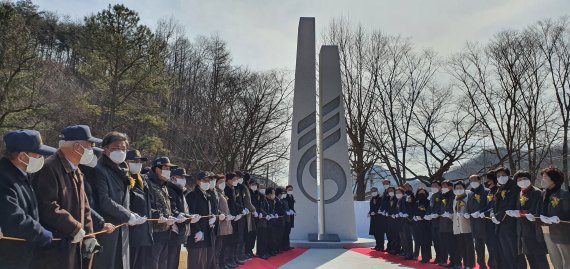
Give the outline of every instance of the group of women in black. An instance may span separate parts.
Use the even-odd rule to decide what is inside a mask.
[[[532,175],[525,171],[519,171],[511,177],[509,168],[500,167],[482,176],[473,174],[468,180],[459,179],[452,181],[432,182],[430,189],[421,187],[414,191],[410,183],[400,187],[390,186],[390,181],[384,180],[384,190],[381,194],[376,187],[371,188],[370,210],[368,214],[370,218],[370,234],[376,238],[375,250],[384,252],[410,260],[418,260],[422,263],[432,263],[449,268],[475,268],[476,264],[481,268],[519,269],[524,268],[540,269],[545,268],[565,269],[570,268],[570,193],[562,187],[564,180],[564,175],[558,168],[550,167],[541,171],[536,188],[531,182]]]

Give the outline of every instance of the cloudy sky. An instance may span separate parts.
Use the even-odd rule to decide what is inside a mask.
[[[154,27],[159,19],[173,17],[181,23],[190,37],[217,34],[226,41],[233,55],[234,63],[248,66],[255,70],[279,68],[294,69],[297,24],[299,16],[316,16],[317,32],[324,30],[327,24],[335,17],[345,17],[370,29],[380,29],[385,32],[410,37],[417,46],[423,48],[432,48],[440,54],[446,55],[462,48],[466,41],[484,41],[500,30],[511,28],[520,29],[539,20],[570,15],[570,0],[358,0],[153,0],[32,0],[43,10],[55,11],[61,15],[69,15],[72,19],[79,20],[85,16],[106,8],[108,4],[121,3],[139,12],[143,23]]]

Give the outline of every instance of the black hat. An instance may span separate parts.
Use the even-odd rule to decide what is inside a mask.
[[[202,180],[206,178],[207,178],[207,174],[205,172],[201,171],[202,172],[197,173],[196,178],[198,180]]]
[[[149,160],[145,157],[142,157],[139,150],[128,150],[126,154],[126,160],[139,160],[145,162]]]
[[[102,141],[103,140],[92,136],[91,133],[89,126],[85,125],[75,125],[73,126],[69,126],[65,128],[60,136],[60,138],[66,141],[88,141],[94,143],[101,143]]]
[[[171,171],[171,177],[173,176],[177,176],[188,177],[191,175],[186,174],[186,173],[185,169],[181,168],[176,168]]]
[[[52,155],[56,152],[55,148],[47,146],[43,144],[41,136],[39,132],[34,130],[18,130],[9,133],[5,135],[3,139],[5,143],[7,150],[11,152],[28,152],[40,154],[46,156]]]
[[[163,166],[176,167],[178,167],[177,166],[171,163],[168,157],[164,156],[163,157],[159,157],[154,160],[153,163],[153,167]]]

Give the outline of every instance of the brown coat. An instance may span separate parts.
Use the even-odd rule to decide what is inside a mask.
[[[93,233],[93,229],[89,203],[85,193],[83,175],[79,169],[74,171],[68,161],[61,152],[57,150],[56,154],[46,159],[44,167],[34,175],[32,183],[37,197],[40,220],[41,225],[54,233],[54,238],[62,237],[68,240],[54,243],[48,247],[39,250],[33,268],[70,268],[81,268],[81,244],[71,244],[72,237],[83,228],[87,234]]]
[[[231,215],[229,210],[228,203],[228,199],[225,195],[223,191],[217,190],[216,191],[217,194],[216,197],[218,201],[218,208],[219,212],[227,216]],[[225,235],[229,235],[233,233],[233,228],[231,223],[232,222],[227,219],[223,219],[225,220],[219,222],[218,229],[218,235],[222,236]]]

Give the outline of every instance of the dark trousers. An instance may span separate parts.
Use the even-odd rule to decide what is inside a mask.
[[[168,242],[170,231],[163,232],[159,232],[153,233],[153,237],[154,241],[152,247],[149,248],[149,253],[145,254],[148,261],[149,268],[154,269],[162,269],[167,268],[169,255],[168,254]]]
[[[146,259],[147,252],[148,254],[152,246],[145,246],[143,247],[130,247],[130,268],[133,269],[141,269],[148,268],[147,263],[148,265],[147,257]]]
[[[463,266],[473,268],[475,265],[475,254],[473,238],[471,233],[465,233],[461,234],[453,235],[456,242],[456,247],[459,251],[459,255],[457,261],[454,265],[461,266],[461,261],[463,261]]]
[[[265,228],[266,227],[260,228],[258,225],[257,234],[257,245],[256,254],[258,257],[265,256],[269,254],[269,229]]]
[[[238,221],[236,226],[233,231],[237,231],[236,236],[236,246],[235,251],[234,249],[236,259],[240,259],[244,258],[245,250],[245,240],[247,232],[247,225],[246,220],[247,219],[243,218]]]
[[[224,268],[224,267],[226,263],[227,256],[226,254],[228,249],[226,245],[227,243],[228,245],[229,241],[231,235],[224,235],[222,236],[218,236],[216,237],[215,250],[215,256],[214,258],[217,262],[218,268]]]
[[[400,240],[399,231],[400,227],[399,226],[396,222],[395,220],[390,218],[388,223],[388,227],[387,236],[388,242],[387,247],[389,252],[393,252],[398,253],[401,251],[401,244]]]
[[[208,254],[208,249],[207,247],[203,247],[201,248],[187,248],[188,252],[187,267],[189,269],[212,269],[208,267],[207,268]]]
[[[501,223],[500,226],[498,235],[501,252],[501,259],[502,263],[500,267],[503,268],[515,269],[518,268],[519,261],[518,252],[518,242],[517,244],[518,237],[516,233],[516,223],[513,225],[505,224]]]
[[[403,255],[404,253],[405,257],[410,258],[413,256],[412,232],[410,222],[406,220],[405,220],[403,221],[402,222],[402,228],[399,233],[402,247]]]
[[[503,268],[501,261],[501,250],[499,242],[498,235],[495,230],[495,225],[492,221],[488,220],[486,224],[486,243],[489,254],[489,258],[487,264],[489,268],[494,269]]]
[[[474,238],[474,243],[476,255],[476,259],[477,263],[478,264],[480,269],[484,269],[487,268],[486,260],[485,245],[486,241],[485,238]]]
[[[550,268],[549,265],[546,255],[547,254],[532,254],[528,255],[527,253],[526,258],[531,269],[546,269]]]
[[[451,263],[452,264],[458,264],[459,253],[454,240],[455,239],[453,233],[447,232],[440,232],[441,256],[441,263],[447,263],[448,259],[448,256]]]
[[[291,228],[290,223],[286,223],[284,229],[281,245],[282,246],[281,248],[282,250],[286,250],[290,248],[290,238]]]
[[[418,254],[422,256],[422,261],[430,261],[432,257],[431,250],[431,229],[429,221],[421,220],[423,221],[419,221],[415,227],[415,234],[414,238],[416,243],[416,245],[419,249]]]
[[[270,251],[272,252],[276,252],[280,250],[282,238],[283,237],[279,235],[282,235],[284,231],[284,224],[281,218],[277,218],[279,219],[275,219],[272,225],[270,223],[270,227],[269,229],[271,232],[271,244]]]
[[[376,233],[372,236],[374,236],[376,243],[375,248],[382,250],[384,249],[384,236],[379,233]]]
[[[440,239],[439,226],[437,222],[439,220],[436,220],[431,223],[431,240],[433,243],[434,248],[435,252],[435,262],[438,263],[444,262],[444,260],[442,256],[442,252],[441,248]]]
[[[178,269],[178,264],[179,266],[180,260],[181,244],[179,244],[178,236],[179,235],[173,232],[168,242],[168,257],[167,268],[170,269]]]
[[[245,245],[245,253],[253,255],[253,250],[257,236],[257,232],[255,229],[254,231],[248,232],[247,235]]]

